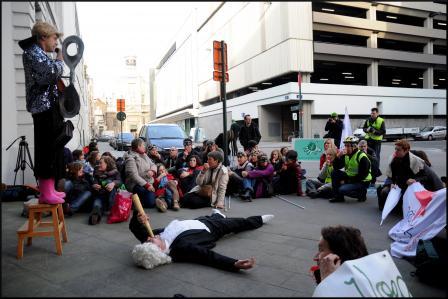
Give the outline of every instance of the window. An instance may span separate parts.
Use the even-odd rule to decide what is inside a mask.
[[[423,18],[416,17],[405,15],[392,13],[381,11],[377,11],[376,15],[378,21],[382,21],[392,23],[415,26],[423,27],[425,19]]]
[[[435,20],[434,18],[433,23],[433,29],[434,29],[446,30],[447,26],[446,28],[446,22],[447,24],[446,20]]]
[[[365,19],[367,15],[367,10],[365,9],[347,6],[334,4],[330,3],[313,1],[312,4],[312,10],[316,12],[326,13],[347,16],[352,17],[363,18]]]
[[[314,41],[341,44],[360,46],[366,47],[368,37],[348,34],[330,32],[314,30],[313,33],[313,37]]]
[[[418,88],[423,88],[423,69],[407,68],[391,66],[384,66],[380,65],[378,68],[378,76],[379,86],[395,87]]]
[[[367,64],[345,63],[329,61],[314,60],[314,73],[311,74],[311,83],[337,84],[354,85],[367,85],[367,70],[368,66]]]
[[[447,77],[446,79],[447,74],[446,70],[434,70],[434,79],[433,88],[436,89],[446,89],[447,85],[446,84]]]
[[[393,50],[404,51],[422,53],[424,52],[424,48],[425,44],[421,43],[410,42],[397,40],[378,38],[378,48],[389,49]]]
[[[446,45],[433,45],[433,54],[438,55],[445,55],[445,54],[447,50],[447,49]]]

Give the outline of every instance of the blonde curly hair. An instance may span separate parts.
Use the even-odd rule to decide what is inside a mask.
[[[32,34],[33,36],[37,36],[38,38],[51,36],[54,34],[56,34],[58,38],[62,37],[64,33],[59,32],[54,26],[46,22],[38,20],[35,24],[32,29]]]

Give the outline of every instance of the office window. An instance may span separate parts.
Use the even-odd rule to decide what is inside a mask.
[[[447,21],[445,20],[433,20],[433,29],[435,29],[446,30],[447,26],[446,27]]]
[[[378,68],[378,78],[379,86],[395,87],[416,88],[423,88],[423,76],[424,70],[420,69],[399,67],[391,66],[384,66],[380,65]]]
[[[423,27],[425,19],[417,17],[399,14],[392,13],[381,11],[377,11],[376,15],[378,21],[382,21],[392,23],[415,26]]]
[[[311,74],[311,83],[337,84],[352,85],[367,85],[367,70],[368,66],[367,64],[345,63],[338,62],[332,61],[326,61],[314,60],[314,73]]]
[[[389,49],[393,50],[404,51],[422,53],[424,52],[424,48],[425,44],[421,43],[410,42],[397,40],[378,38],[378,48]]]
[[[314,41],[321,42],[333,43],[338,44],[343,44],[366,47],[368,37],[348,34],[338,33],[323,31],[314,30],[313,33],[313,37]]]
[[[365,9],[334,4],[330,3],[322,2],[314,2],[313,0],[312,5],[312,10],[316,12],[320,12],[325,13],[340,15],[352,17],[363,18],[365,19],[367,15],[367,10]]]
[[[433,45],[433,54],[440,55],[445,55],[447,50],[447,49],[446,45]]]

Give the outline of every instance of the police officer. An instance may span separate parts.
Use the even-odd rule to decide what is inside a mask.
[[[358,150],[357,146],[359,139],[353,136],[349,136],[343,141],[344,145],[344,149],[340,152],[338,154],[333,163],[334,170],[331,177],[332,181],[332,186],[335,197],[329,200],[331,202],[344,202],[344,195],[347,195],[351,197],[357,197],[358,201],[362,202],[366,200],[367,189],[372,179],[371,170],[371,164],[366,154],[362,151]],[[340,168],[345,168],[345,171],[341,171]]]
[[[369,147],[375,151],[378,162],[378,168],[380,165],[380,160],[381,144],[383,136],[386,132],[385,122],[383,118],[379,117],[379,113],[377,108],[371,108],[371,117],[364,122],[363,131],[366,133],[365,138]]]

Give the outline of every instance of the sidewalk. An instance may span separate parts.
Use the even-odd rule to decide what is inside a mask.
[[[53,238],[35,238],[31,247],[25,246],[23,260],[16,260],[17,229],[26,219],[19,216],[23,207],[21,202],[2,203],[2,296],[7,297],[169,297],[179,293],[189,297],[310,297],[316,287],[308,272],[316,252],[321,227],[338,224],[355,226],[361,230],[370,253],[378,252],[390,248],[391,241],[386,234],[399,219],[392,214],[380,228],[380,215],[375,198],[369,196],[366,202],[361,203],[349,198],[344,203],[330,204],[327,200],[290,195],[284,197],[293,202],[305,206],[304,210],[274,197],[257,199],[249,203],[232,198],[230,211],[224,213],[229,217],[246,217],[251,215],[274,214],[275,218],[269,223],[256,230],[225,237],[216,243],[215,251],[236,258],[256,257],[256,267],[246,272],[231,273],[196,264],[178,263],[162,266],[152,270],[137,268],[132,261],[131,252],[134,246],[139,243],[128,229],[128,223],[107,224],[104,218],[98,226],[87,225],[88,214],[78,214],[66,219],[68,234],[68,243],[64,243],[62,257],[56,254]],[[410,274],[415,268],[405,260],[393,259],[413,297],[445,297],[445,291],[422,284]],[[196,210],[182,209],[178,212],[170,211],[162,214],[153,209],[147,210],[151,217],[152,228],[164,227],[173,219],[190,219],[211,213],[210,207]]]

